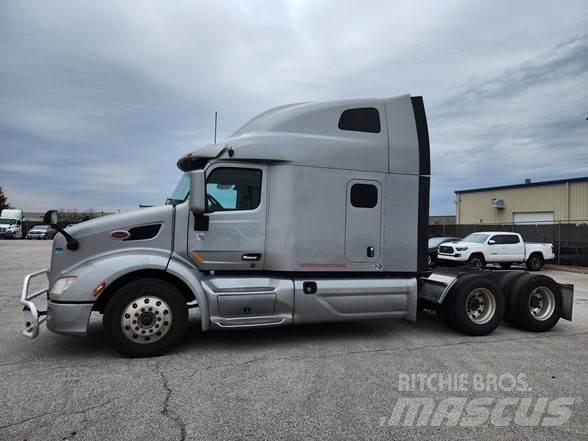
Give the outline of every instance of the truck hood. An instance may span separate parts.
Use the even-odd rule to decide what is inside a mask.
[[[56,234],[53,243],[50,271],[50,283],[60,276],[91,260],[111,253],[124,252],[139,248],[157,249],[171,254],[174,206],[170,205],[140,209],[127,213],[109,215],[84,222],[68,227],[66,231],[79,242],[79,249],[68,251],[65,238],[61,233]],[[134,232],[133,228],[159,225],[159,228],[152,237],[145,238],[141,236],[124,238],[114,238],[111,232],[118,231]]]
[[[162,222],[171,214],[172,206],[167,204],[166,206],[150,207],[140,209],[125,213],[107,215],[73,225],[67,228],[67,232],[78,240],[85,237],[95,235],[107,231],[109,232],[116,229],[125,229],[159,220]]]
[[[440,245],[443,246],[462,247],[466,247],[470,248],[482,245],[483,244],[472,242],[466,242],[460,241],[458,242],[447,242]]]

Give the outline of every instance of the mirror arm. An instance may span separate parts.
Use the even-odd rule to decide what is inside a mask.
[[[63,229],[57,225],[51,225],[52,229],[53,228],[64,236],[67,242],[67,249],[70,250],[74,251],[78,249],[79,247],[79,242]]]

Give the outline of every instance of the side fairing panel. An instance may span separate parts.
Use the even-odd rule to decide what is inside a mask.
[[[294,280],[295,324],[348,320],[358,320],[380,318],[405,318],[411,321],[416,320],[417,290],[417,282],[414,278],[346,279],[324,279],[316,280],[316,292],[309,294],[304,292],[305,280]]]
[[[387,175],[384,208],[384,271],[408,272],[412,273],[417,271],[418,214],[419,190],[419,176],[407,175]]]
[[[397,173],[404,174],[419,174],[419,143],[414,113],[410,95],[398,96],[400,97],[389,98],[385,100],[388,129],[389,153],[389,163],[388,172],[393,174]]]

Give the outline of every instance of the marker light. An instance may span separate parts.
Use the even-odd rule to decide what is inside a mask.
[[[192,259],[196,262],[199,263],[201,263],[204,259],[202,255],[195,251],[192,251],[191,254]]]
[[[93,292],[94,296],[97,296],[101,294],[105,288],[106,286],[105,282],[101,282],[99,285],[97,285]]]

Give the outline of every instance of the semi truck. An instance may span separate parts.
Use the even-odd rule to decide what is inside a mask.
[[[254,117],[225,141],[196,148],[177,160],[182,175],[165,205],[89,220],[62,231],[57,224],[55,211],[47,211],[44,222],[60,231],[53,240],[50,267],[25,276],[21,297],[25,315],[24,336],[36,338],[43,323],[53,332],[71,335],[86,335],[91,312],[101,313],[103,329],[116,349],[129,356],[150,356],[166,352],[179,341],[187,328],[189,307],[198,307],[202,331],[259,328],[326,322],[375,319],[404,319],[414,322],[420,309],[433,310],[453,328],[472,336],[490,334],[504,318],[529,331],[548,331],[562,318],[571,320],[574,287],[523,271],[481,270],[451,275],[430,272],[427,263],[427,239],[430,173],[429,137],[423,98],[405,95],[382,99],[357,99],[284,105]],[[46,276],[48,285],[33,293],[29,289],[32,279]],[[47,310],[43,311],[34,304],[37,298],[47,297]]]
[[[0,238],[18,239],[23,237],[23,219],[24,217],[23,210],[19,209],[10,209],[6,208],[8,209],[3,209],[0,213]]]

